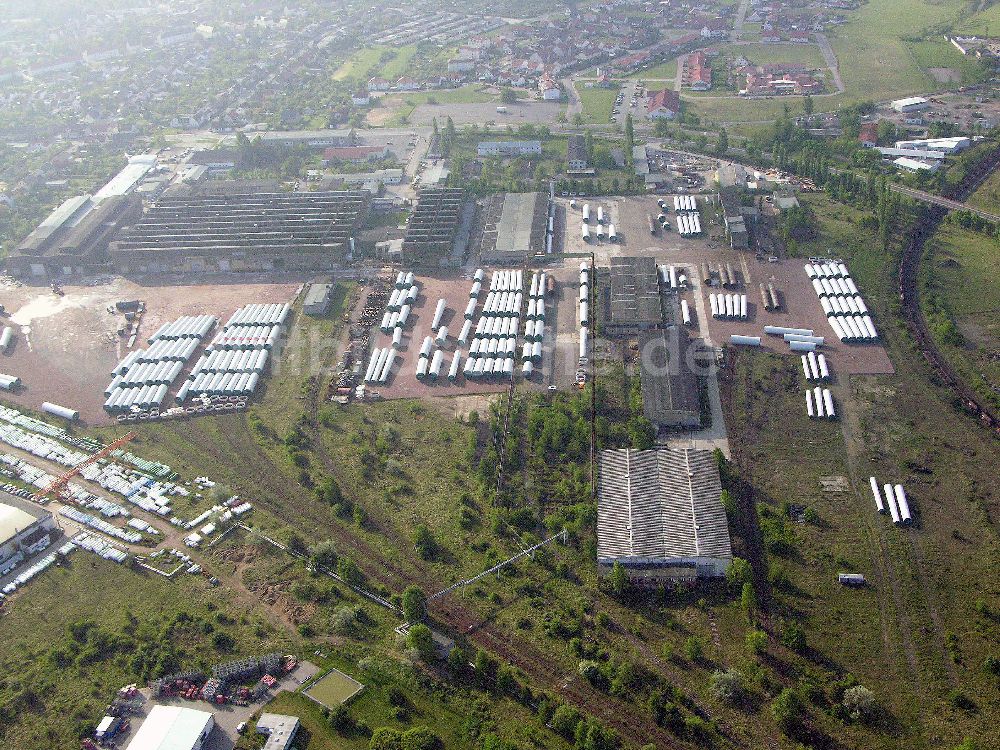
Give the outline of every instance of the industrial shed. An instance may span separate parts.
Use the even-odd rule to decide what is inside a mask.
[[[621,562],[634,584],[654,586],[665,583],[723,576],[732,559],[732,553],[727,518],[721,502],[721,482],[716,459],[712,453],[704,450],[663,448],[651,450],[616,449],[601,451],[598,484],[598,567],[601,574],[608,574],[615,562]]]
[[[697,377],[691,367],[692,347],[697,347],[683,327],[673,327],[668,331],[660,330],[639,334],[640,377],[644,416],[658,429],[685,428],[700,428],[701,419]]]
[[[113,265],[120,273],[230,271],[325,270],[342,261],[353,251],[356,233],[367,212],[368,194],[361,191],[317,191],[163,196],[135,225],[118,234],[108,250]]]
[[[656,261],[653,257],[623,257],[611,258],[609,293],[605,298],[603,307],[605,318],[604,333],[611,337],[635,336],[644,331],[648,331],[663,327],[667,322],[661,299]]]
[[[538,192],[528,193],[508,193],[504,196],[502,208],[499,219],[495,225],[487,224],[484,228],[484,238],[481,262],[522,267],[531,256],[545,249],[544,241],[547,216],[547,202],[544,195]]]
[[[328,283],[315,283],[311,285],[305,297],[303,304],[303,312],[308,315],[315,316],[321,316],[326,315],[329,310],[333,285]]]
[[[0,576],[10,572],[29,556],[41,551],[51,544],[51,533],[55,528],[55,523],[51,514],[13,495],[0,491]]]
[[[153,707],[127,747],[127,750],[201,750],[215,727],[215,721],[213,715],[207,712],[176,706],[158,705]]]
[[[402,246],[402,258],[405,263],[440,265],[455,251],[459,228],[465,204],[465,194],[461,188],[449,188],[429,187],[420,190],[416,206],[409,219]]]
[[[116,231],[138,220],[142,213],[141,200],[133,196],[115,196],[99,201],[87,194],[68,199],[56,209],[24,240],[12,252],[5,262],[8,273],[23,277],[68,276],[92,272],[106,265],[109,242]]]

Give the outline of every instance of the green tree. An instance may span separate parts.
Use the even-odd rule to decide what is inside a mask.
[[[807,646],[805,631],[799,623],[794,621],[789,621],[785,625],[781,633],[780,639],[782,644],[791,649],[800,653],[805,651]]]
[[[341,557],[337,564],[337,574],[348,584],[354,586],[359,586],[364,580],[364,575],[354,561],[348,557]]]
[[[502,103],[507,104],[512,104],[516,103],[517,99],[517,94],[513,89],[504,87],[501,92],[501,99]]]
[[[867,722],[874,718],[877,712],[877,701],[873,691],[862,685],[856,685],[847,689],[844,693],[842,703],[848,715],[855,721]]]
[[[758,629],[752,629],[746,634],[745,642],[748,652],[754,655],[760,655],[766,650],[768,641],[766,633]]]
[[[803,99],[803,111],[805,115],[812,115],[814,111],[814,102],[811,95],[806,94]]]
[[[739,701],[744,692],[743,675],[735,669],[726,671],[718,670],[714,672],[710,678],[709,689],[714,698],[720,702],[729,705],[734,705]]]
[[[803,717],[804,709],[802,701],[797,694],[789,688],[784,688],[772,702],[771,709],[772,715],[780,728],[787,734],[792,732],[799,728]]]
[[[411,585],[402,594],[401,602],[404,616],[408,622],[415,623],[423,620],[426,615],[426,596],[421,588],[415,585]]]
[[[733,589],[741,589],[745,583],[752,582],[752,569],[749,563],[746,559],[736,556],[732,560],[725,574],[725,578],[728,585]]]
[[[688,660],[694,662],[700,662],[704,657],[704,645],[700,638],[696,636],[691,636],[684,642],[684,653]]]
[[[437,555],[437,545],[432,533],[428,527],[424,524],[419,524],[415,527],[413,537],[415,549],[420,557],[425,560],[431,560]]]
[[[621,562],[616,560],[609,575],[608,579],[611,590],[614,595],[620,597],[628,593],[630,585],[627,573]]]
[[[407,634],[407,645],[411,648],[417,650],[422,659],[429,661],[435,656],[436,650],[432,632],[428,626],[418,623],[410,627]]]
[[[716,154],[721,156],[726,154],[729,147],[728,136],[727,132],[724,128],[720,128],[715,148]]]
[[[369,750],[402,750],[402,733],[398,730],[388,727],[378,727],[372,734],[369,744]]]
[[[441,746],[441,739],[436,735],[426,726],[416,726],[404,732],[401,739],[401,744],[402,750],[435,750]]]

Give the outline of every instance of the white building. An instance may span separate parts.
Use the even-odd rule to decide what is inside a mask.
[[[601,451],[598,485],[597,559],[600,572],[606,574],[617,561],[624,566],[631,580],[638,584],[657,585],[667,581],[692,581],[698,578],[723,576],[732,559],[728,521],[721,500],[722,485],[715,457],[710,451],[690,449],[664,449],[650,450],[616,449]]]
[[[300,725],[300,720],[296,717],[271,713],[262,713],[256,724],[257,733],[268,736],[262,750],[287,750],[291,745]]]
[[[899,157],[892,162],[898,168],[913,172],[918,172],[922,171],[931,172],[935,172],[940,166],[938,162],[925,162],[907,157]]]
[[[967,137],[951,137],[949,138],[937,138],[921,139],[905,141],[897,141],[895,145],[899,149],[910,149],[936,151],[948,154],[955,154],[960,152],[971,146],[971,140]]]
[[[929,107],[929,102],[926,98],[920,97],[910,97],[905,99],[896,100],[891,103],[891,107],[896,111],[902,113],[921,110]]]
[[[531,155],[540,155],[542,152],[541,142],[536,140],[534,141],[506,141],[492,142],[486,141],[478,143],[477,154],[480,156],[505,156],[509,157]]]
[[[126,750],[201,750],[215,726],[214,716],[210,713],[178,706],[154,706],[128,746]]]
[[[28,557],[43,550],[51,544],[51,532],[55,526],[51,514],[15,496],[2,493],[0,497],[0,575],[4,575],[12,570]]]

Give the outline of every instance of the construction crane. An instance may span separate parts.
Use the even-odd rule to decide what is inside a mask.
[[[58,496],[58,492],[64,488],[72,478],[78,474],[87,466],[109,455],[125,444],[134,439],[137,435],[135,431],[131,431],[117,439],[55,479],[50,485],[37,495],[38,500],[51,495]]]

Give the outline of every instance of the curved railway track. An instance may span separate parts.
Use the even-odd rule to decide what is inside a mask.
[[[926,208],[905,243],[899,269],[898,288],[904,317],[921,353],[939,380],[956,394],[965,409],[996,436],[1000,438],[1000,417],[993,408],[962,379],[943,355],[932,336],[920,306],[919,271],[925,243],[936,232],[949,210],[939,206],[931,206]],[[991,174],[1000,166],[1000,146],[965,176],[963,180],[947,197],[952,200],[963,201]]]

